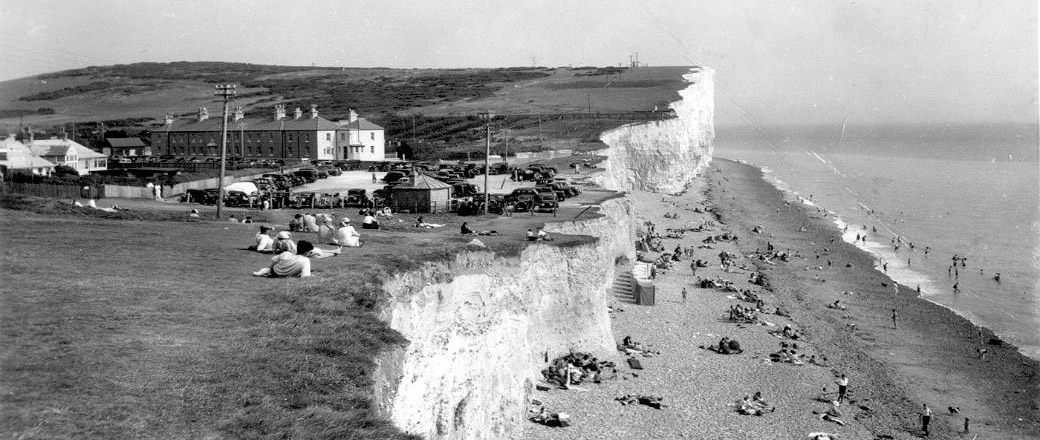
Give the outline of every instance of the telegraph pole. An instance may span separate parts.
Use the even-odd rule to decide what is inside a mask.
[[[489,110],[484,111],[486,112],[479,113],[480,117],[485,121],[486,129],[486,140],[484,190],[484,203],[483,214],[487,216],[489,209],[489,189],[488,182],[490,166],[491,121],[495,114]]]
[[[215,95],[223,97],[223,104],[221,148],[220,169],[218,181],[218,197],[216,211],[216,215],[218,220],[222,219],[222,210],[224,203],[224,182],[226,170],[227,131],[228,112],[228,108],[229,99],[235,95],[236,86],[225,84],[215,86],[216,90]]]

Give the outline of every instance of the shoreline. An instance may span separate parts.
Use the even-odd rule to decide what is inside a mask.
[[[874,269],[873,255],[841,239],[842,231],[836,228],[831,218],[814,216],[803,207],[795,204],[788,230],[805,221],[808,235],[817,241],[829,237],[834,243],[816,243],[812,248],[834,247],[826,257],[834,261],[839,268],[825,270],[827,282],[816,282],[803,271],[784,271],[774,268],[778,281],[793,282],[810,288],[808,294],[799,299],[797,293],[776,289],[782,300],[809,307],[791,307],[826,316],[827,311],[822,305],[838,299],[849,304],[851,318],[829,319],[832,342],[841,349],[831,359],[849,358],[849,368],[862,361],[861,352],[877,363],[891,380],[903,383],[905,395],[915,401],[930,402],[937,413],[946,412],[946,421],[952,435],[959,427],[954,419],[970,417],[975,428],[971,431],[985,436],[986,429],[993,429],[990,438],[1030,438],[1040,435],[1040,379],[1037,375],[1039,362],[1025,356],[1013,344],[992,345],[988,343],[996,336],[989,329],[977,325],[946,307],[923,298],[912,289],[896,283],[885,274]],[[765,179],[757,167],[721,161],[729,171],[743,165],[750,180],[748,186],[766,185],[782,199],[784,193]],[[744,217],[739,221],[752,221],[769,215],[752,207],[743,209]],[[890,311],[894,307],[900,316],[898,330],[892,328]],[[944,411],[949,407],[960,408],[959,417]],[[842,295],[835,292],[854,291],[856,295]],[[844,268],[841,261],[847,261],[851,268]],[[917,411],[912,404],[904,410]],[[800,234],[788,234],[795,241]],[[857,325],[849,331],[848,323]],[[730,211],[741,210],[730,206]]]
[[[927,298],[952,293],[939,285],[929,273],[913,269],[903,263],[901,256],[890,251],[889,246],[881,242],[869,239],[862,245],[856,243],[855,238],[858,230],[835,212],[819,205],[814,201],[806,198],[797,191],[786,187],[786,183],[777,178],[771,169],[750,163],[742,159],[736,159],[719,157],[716,159],[731,161],[752,167],[761,171],[762,179],[786,196],[797,200],[804,205],[806,210],[813,208],[820,212],[827,213],[837,231],[843,231],[843,225],[850,226],[849,230],[840,234],[843,241],[874,257],[874,270],[907,289],[914,290],[919,286],[921,290],[920,297],[936,305],[947,309],[977,326],[992,331],[1005,341],[1013,339],[1015,335],[1002,334],[992,330],[979,318],[970,311],[959,310],[954,307]],[[1040,361],[1040,345],[1022,345],[1019,341],[1012,342],[1023,356]],[[887,262],[892,264],[888,272],[883,270],[882,265]],[[893,230],[887,232],[897,235]]]
[[[629,336],[662,354],[640,359],[646,369],[631,370],[619,354],[616,359],[622,379],[582,387],[582,391],[536,391],[531,395],[550,410],[570,413],[574,425],[561,430],[530,424],[524,431],[527,439],[592,438],[802,438],[810,432],[831,432],[844,438],[919,438],[921,404],[927,402],[934,410],[931,438],[960,438],[964,417],[971,418],[971,434],[984,438],[1037,438],[1040,434],[1038,363],[1021,355],[1015,347],[987,345],[992,333],[905,288],[894,291],[892,280],[873,269],[873,256],[843,241],[830,219],[812,215],[800,204],[788,203],[783,193],[765,180],[758,168],[717,159],[684,195],[672,196],[634,191],[628,195],[640,220],[652,220],[660,231],[713,219],[710,213],[694,213],[694,207],[714,207],[720,224],[709,231],[684,234],[679,244],[698,246],[706,236],[729,230],[740,240],[712,245],[714,249],[696,249],[695,257],[710,262],[696,277],[731,279],[737,289],[752,288],[765,302],[766,311],[779,305],[790,311],[790,317],[764,316],[774,327],[731,323],[722,316],[731,304],[748,305],[719,290],[695,288],[686,257],[671,270],[658,271],[656,306],[641,306],[620,302],[612,317],[615,340]],[[769,353],[778,351],[781,340],[767,332],[789,323],[806,337],[798,341],[801,353],[826,358],[826,367],[808,364],[801,366],[769,362]],[[850,376],[850,402],[842,407],[847,427],[818,419],[828,405],[816,400],[824,386],[833,393],[835,377],[843,372]],[[736,414],[732,402],[758,390],[778,409],[761,417]],[[745,257],[768,243],[803,257],[770,265]],[[669,407],[660,411],[641,406],[621,406],[612,399],[627,393],[661,396]],[[701,348],[716,343],[723,335],[739,340],[744,353],[736,356],[720,355]],[[741,254],[738,262],[751,270],[723,271],[718,265],[719,250]],[[745,281],[753,270],[762,272],[772,287],[766,290]],[[833,266],[815,271],[814,253],[823,247]],[[844,312],[823,307],[837,299],[849,305]],[[899,310],[898,330],[892,328],[891,308]],[[679,212],[679,220],[663,219],[664,212]],[[678,292],[686,286],[690,301],[683,303]],[[676,245],[675,240],[664,239],[666,252]],[[959,414],[949,414],[947,407],[960,407]],[[751,232],[756,225],[764,228],[762,235]]]

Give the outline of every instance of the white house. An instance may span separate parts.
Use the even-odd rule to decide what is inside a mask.
[[[84,146],[63,136],[62,138],[53,137],[45,140],[37,140],[31,137],[29,139],[29,148],[35,156],[45,159],[57,165],[64,165],[75,169],[81,175],[86,175],[93,171],[107,170],[107,156]]]
[[[11,135],[0,141],[0,170],[4,177],[9,177],[15,174],[21,174],[43,176],[48,176],[52,174],[54,170],[55,164],[43,158],[36,157],[28,147],[16,140],[14,135]]]
[[[349,110],[349,120],[336,122],[339,126],[337,142],[336,159],[345,160],[381,161],[385,159],[385,129],[363,118],[359,118],[355,110]]]

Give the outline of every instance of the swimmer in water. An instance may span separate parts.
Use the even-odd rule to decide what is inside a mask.
[[[1001,276],[999,272],[998,272],[994,275],[993,279],[998,283],[1000,282]]]

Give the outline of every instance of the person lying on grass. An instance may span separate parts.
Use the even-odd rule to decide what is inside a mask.
[[[300,241],[296,247],[298,252],[294,253],[288,251],[280,253],[272,258],[272,263],[270,267],[266,267],[253,273],[254,276],[273,277],[307,277],[311,276],[311,264],[310,259],[305,255],[314,249],[313,245],[307,241]]]

